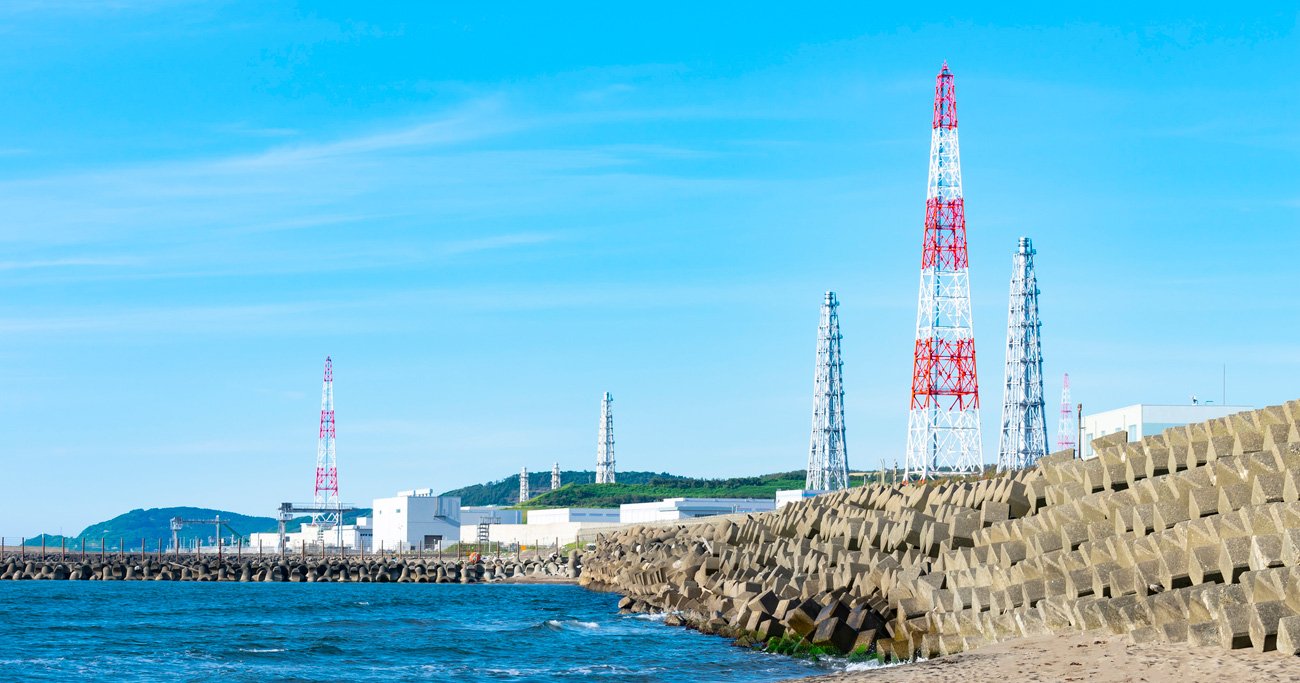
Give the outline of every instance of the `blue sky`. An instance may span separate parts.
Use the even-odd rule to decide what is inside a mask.
[[[592,468],[600,393],[614,393],[619,467],[715,477],[798,469],[806,460],[817,308],[827,288],[842,298],[849,460],[856,469],[901,457],[905,439],[933,79],[946,58],[957,78],[986,460],[995,458],[1011,253],[1020,234],[1037,244],[1051,439],[1062,371],[1088,408],[1218,397],[1225,363],[1230,402],[1263,405],[1300,397],[1300,307],[1293,291],[1300,211],[1296,110],[1297,12],[1291,5],[966,9],[920,14],[859,3],[702,8],[691,2],[649,6],[415,3],[378,9],[347,3],[13,0],[0,8],[0,449],[7,489],[0,501],[0,535],[68,531],[132,508],[188,504],[270,515],[278,501],[310,498],[322,358],[335,357],[341,497],[358,504],[405,487],[447,488],[547,467]]]

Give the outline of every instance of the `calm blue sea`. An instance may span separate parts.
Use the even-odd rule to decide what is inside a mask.
[[[834,670],[834,664],[810,664],[732,647],[727,640],[663,625],[644,617],[617,615],[617,596],[561,585],[356,584],[32,582],[0,582],[0,681],[101,680],[158,681],[566,681],[741,682],[774,681]]]

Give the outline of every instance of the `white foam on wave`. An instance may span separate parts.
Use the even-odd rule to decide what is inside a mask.
[[[287,650],[280,648],[239,648],[239,652],[252,653],[275,653],[284,652]]]
[[[635,619],[638,619],[657,622],[664,621],[669,614],[665,612],[656,613],[650,614],[646,613],[630,615]]]
[[[573,627],[587,629],[597,629],[601,627],[595,622],[590,622],[574,620],[558,621],[560,620],[548,620],[546,624],[554,628],[558,628]]]

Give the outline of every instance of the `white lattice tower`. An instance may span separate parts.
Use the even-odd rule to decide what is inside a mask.
[[[1056,447],[1057,451],[1072,449],[1076,447],[1076,434],[1077,428],[1075,414],[1071,404],[1069,373],[1065,373],[1063,377],[1060,414],[1058,426],[1058,435]]]
[[[934,476],[979,472],[983,463],[979,415],[979,398],[969,288],[969,267],[957,128],[954,79],[945,62],[936,82],[919,297],[905,473],[906,478],[923,480]]]
[[[522,503],[526,501],[530,498],[529,475],[527,468],[523,467],[521,470],[519,481],[519,489],[518,502]]]
[[[616,483],[615,457],[612,406],[612,396],[609,392],[605,392],[602,399],[600,419],[598,429],[598,437],[596,483],[600,484],[609,483]]]
[[[825,491],[844,489],[848,486],[848,474],[843,403],[844,397],[842,378],[841,336],[838,315],[838,301],[834,292],[826,292],[820,314],[815,369],[811,436],[805,489]]]
[[[551,474],[551,491],[558,490],[561,486],[561,473],[559,463],[555,462]]]
[[[1038,290],[1033,258],[1036,253],[1029,238],[1021,237],[1014,255],[1010,291],[1003,408],[999,445],[998,468],[1003,471],[1018,470],[1031,466],[1048,453],[1042,368],[1041,329],[1038,306]]]
[[[313,522],[317,525],[319,533],[340,523],[340,514],[337,510],[340,506],[336,457],[336,436],[333,385],[332,358],[327,356],[324,363],[324,372],[316,462],[314,497],[314,506],[318,509],[335,508],[334,512],[318,512],[313,514]]]

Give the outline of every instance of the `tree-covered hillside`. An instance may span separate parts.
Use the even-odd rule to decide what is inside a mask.
[[[461,506],[498,505],[513,505],[518,503],[519,483],[519,475],[515,474],[504,479],[483,484],[477,484],[445,492],[440,495],[461,497]],[[630,471],[626,472],[621,471],[616,474],[619,483],[636,484],[646,483],[654,480],[687,480],[687,478],[665,473]],[[549,491],[551,480],[551,471],[529,472],[529,486],[533,496]],[[561,471],[561,481],[562,485],[594,483],[596,474],[592,471]]]
[[[774,498],[776,490],[801,489],[806,481],[804,470],[758,476],[727,479],[656,478],[640,483],[624,483],[622,473],[618,474],[619,484],[567,484],[558,490],[541,494],[527,501],[525,507],[615,507],[627,503],[649,502],[676,497],[715,498]]]

